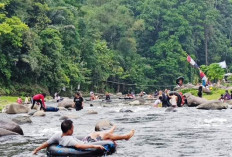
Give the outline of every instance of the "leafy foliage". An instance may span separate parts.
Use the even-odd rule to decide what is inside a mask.
[[[45,0],[0,0],[0,83],[3,88],[13,90],[14,84],[35,85],[46,87],[51,94],[60,90],[64,87],[72,91],[80,86],[82,91],[94,90],[102,92],[106,90],[123,92],[144,90],[153,91],[158,88],[168,88],[175,84],[175,79],[179,76],[184,76],[187,82],[197,82],[199,78],[198,71],[190,67],[186,60],[186,55],[189,54],[200,65],[210,65],[202,68],[211,80],[221,80],[224,72],[217,64],[210,64],[226,60],[228,67],[232,69],[231,27],[232,23],[232,2],[228,0],[172,0],[96,0],[59,0],[55,1]]]

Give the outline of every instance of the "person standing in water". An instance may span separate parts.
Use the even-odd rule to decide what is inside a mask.
[[[84,101],[82,97],[81,96],[80,92],[77,92],[74,98],[75,105],[76,111],[78,111],[82,109],[83,109],[83,101]]]
[[[177,103],[178,97],[177,96],[173,94],[174,95],[169,96],[170,100],[169,100],[172,106],[173,107],[175,107],[173,108],[177,107]]]
[[[105,97],[106,95],[105,100],[110,100],[110,95],[107,91],[105,95]]]

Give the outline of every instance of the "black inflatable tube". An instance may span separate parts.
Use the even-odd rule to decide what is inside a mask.
[[[181,107],[182,99],[181,95],[177,92],[175,91],[171,91],[170,90],[169,95],[174,95],[178,97],[177,106],[180,107]],[[168,100],[168,102],[171,107],[171,104]]]
[[[55,112],[59,111],[59,108],[53,107],[47,107],[45,110],[45,112]]]
[[[73,147],[64,147],[57,144],[54,144],[48,147],[47,150],[47,156],[50,157],[58,157],[56,156],[63,157],[83,157],[89,157],[98,156],[109,155],[115,152],[116,150],[116,146],[114,142],[112,141],[100,141],[98,142],[87,143],[89,144],[96,145],[100,145],[104,146],[106,150],[94,149],[84,149],[86,150],[77,149]]]

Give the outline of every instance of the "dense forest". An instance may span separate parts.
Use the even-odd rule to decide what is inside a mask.
[[[0,0],[0,94],[19,94],[46,91],[52,94],[65,88],[69,91],[76,91],[79,87],[83,91],[91,90],[101,92],[108,91],[112,92],[133,90],[137,91],[142,90],[151,91],[162,88],[171,88],[178,76],[185,76],[185,82],[196,83],[199,79],[198,71],[191,67],[186,60],[188,53],[200,65],[207,65],[226,60],[228,67],[228,71],[232,70],[232,0],[227,0]]]

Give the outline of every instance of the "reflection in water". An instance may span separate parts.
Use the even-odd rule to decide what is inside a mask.
[[[32,150],[45,141],[54,134],[60,131],[60,115],[78,115],[73,119],[75,127],[74,130],[74,135],[84,136],[93,131],[96,122],[102,119],[108,119],[112,122],[117,125],[116,133],[124,133],[129,131],[133,128],[136,130],[135,135],[130,141],[117,141],[118,148],[116,153],[111,156],[114,157],[132,157],[136,156],[153,157],[183,157],[187,156],[196,157],[232,156],[231,150],[232,120],[232,110],[214,111],[204,111],[193,108],[177,108],[178,112],[168,113],[162,108],[153,108],[149,106],[132,107],[128,106],[123,106],[135,112],[131,113],[120,113],[119,110],[123,107],[115,106],[110,106],[108,103],[108,107],[97,106],[92,108],[88,107],[78,113],[74,110],[70,111],[60,111],[59,114],[55,113],[47,113],[45,117],[31,117],[33,123],[21,125],[25,135],[23,136],[9,136],[0,138],[0,156],[31,156]],[[86,114],[89,109],[99,112],[97,115],[92,115]],[[0,118],[8,117],[10,118],[15,115],[10,115],[0,114]],[[39,153],[39,156],[45,156],[45,149]]]

